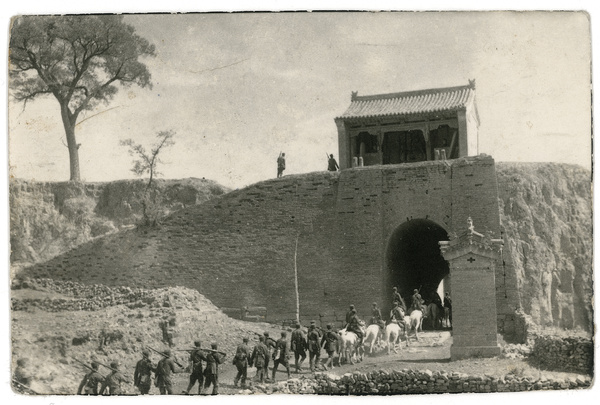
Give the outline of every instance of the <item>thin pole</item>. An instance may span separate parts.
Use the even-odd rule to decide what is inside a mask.
[[[296,306],[296,322],[300,322],[299,315],[299,294],[298,283],[297,262],[297,249],[298,245],[299,233],[296,239],[296,240],[294,256],[294,266],[295,284]]]

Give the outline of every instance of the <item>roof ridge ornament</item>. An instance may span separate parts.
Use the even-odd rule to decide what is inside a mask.
[[[351,101],[356,101],[356,100],[358,96],[358,91],[351,91]]]
[[[474,89],[476,88],[476,79],[470,79],[468,80],[469,84],[468,87]]]

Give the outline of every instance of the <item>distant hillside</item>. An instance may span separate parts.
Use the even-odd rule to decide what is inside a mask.
[[[145,180],[124,180],[102,183],[41,182],[12,179],[9,184],[11,264],[16,267],[48,260],[94,238],[115,232],[124,227],[130,227],[138,222],[142,216],[141,198],[147,185]],[[211,180],[190,178],[179,180],[155,179],[160,201],[160,208],[163,214],[167,215],[180,209],[205,202],[216,196],[226,193],[230,190]]]

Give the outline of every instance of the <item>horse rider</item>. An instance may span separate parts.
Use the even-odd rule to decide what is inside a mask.
[[[345,319],[346,323],[345,327],[347,328],[349,324],[352,317],[353,313],[355,314],[356,313],[354,305],[350,305],[349,310],[346,314]]]
[[[382,317],[381,312],[376,302],[372,303],[373,308],[372,309],[371,324],[375,324],[378,325],[382,334],[384,333],[385,323]]]
[[[358,346],[361,346],[363,341],[363,332],[361,328],[360,327],[360,321],[356,313],[356,309],[352,309],[350,312],[349,321],[347,326],[345,330],[353,332],[357,335],[358,341]]]
[[[402,297],[398,291],[398,289],[397,287],[393,287],[393,290],[392,303],[398,302],[405,312],[407,308],[405,303]]]
[[[394,308],[391,310],[390,315],[390,323],[405,324],[404,320],[405,312],[398,301],[394,302]]]
[[[420,294],[418,289],[414,289],[413,294],[411,298],[411,310],[418,310],[422,312],[424,312],[423,305],[424,302]]]

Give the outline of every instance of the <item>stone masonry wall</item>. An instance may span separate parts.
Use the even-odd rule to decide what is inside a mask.
[[[576,389],[589,388],[592,382],[590,376],[579,376],[572,378],[552,380],[546,379],[535,379],[509,374],[502,377],[469,375],[456,372],[447,373],[438,371],[405,369],[392,371],[386,370],[377,370],[365,373],[357,372],[345,374],[341,376],[325,373],[316,373],[314,378],[291,379],[287,381],[282,381],[270,390],[266,390],[264,386],[255,386],[251,388],[255,392],[297,394],[343,395],[387,395],[410,394],[451,393],[478,393]]]
[[[592,339],[580,337],[563,337],[544,335],[540,335],[535,338],[535,342],[532,349],[531,356],[538,364],[542,368],[554,370],[579,372],[589,374],[593,374],[594,352],[594,347]]]
[[[467,218],[471,216],[478,231],[499,234],[498,201],[494,162],[489,156],[451,160],[353,169],[334,173],[322,172],[265,181],[211,200],[201,205],[183,209],[166,218],[160,228],[125,231],[96,240],[42,264],[27,269],[28,275],[95,284],[138,286],[147,288],[179,285],[197,289],[220,307],[267,306],[267,320],[274,321],[295,317],[294,258],[297,240],[297,265],[301,315],[304,320],[317,319],[320,314],[341,319],[350,303],[355,304],[361,316],[366,317],[373,301],[388,303],[391,289],[385,255],[389,238],[395,229],[407,221],[419,218],[431,220],[451,233],[466,226]]]

